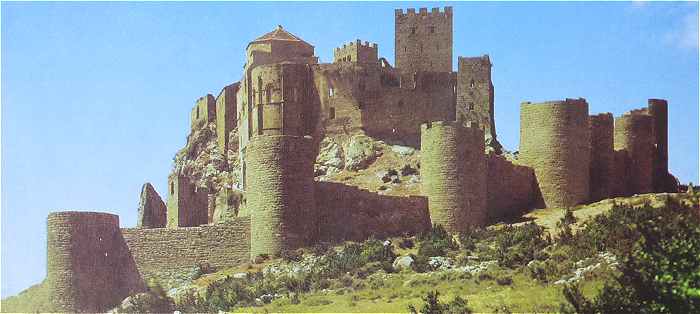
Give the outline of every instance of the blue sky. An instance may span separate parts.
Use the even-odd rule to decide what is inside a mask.
[[[357,38],[378,43],[381,54],[393,64],[393,8],[445,6],[443,3],[9,3],[1,3],[2,170],[2,296],[9,296],[42,280],[46,272],[46,215],[51,211],[74,209],[104,211],[119,214],[122,226],[135,226],[141,184],[149,181],[163,194],[175,152],[184,145],[189,128],[189,111],[197,98],[207,93],[217,94],[220,88],[240,79],[246,43],[279,24],[314,45],[322,62],[332,62],[332,48]],[[492,56],[498,138],[510,150],[518,149],[520,102],[582,97],[588,99],[591,113],[611,112],[615,115],[646,105],[646,98],[664,98],[669,100],[670,169],[684,182],[698,182],[698,3],[500,3],[451,3],[454,8],[454,68],[458,56],[488,55]]]

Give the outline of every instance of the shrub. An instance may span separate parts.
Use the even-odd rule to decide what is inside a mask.
[[[511,277],[510,276],[506,276],[504,277],[500,277],[496,279],[496,283],[499,285],[511,285],[513,281]]]
[[[445,256],[448,251],[457,249],[457,243],[452,238],[450,234],[446,231],[442,225],[433,225],[430,231],[424,234],[419,235],[419,244],[418,255],[426,257]]]
[[[544,235],[544,229],[540,226],[532,222],[519,226],[506,225],[496,236],[496,255],[500,266],[515,268],[526,264],[535,258],[537,253],[542,251],[550,242]]]
[[[700,226],[699,218],[691,213],[692,209],[674,201],[670,201],[665,208],[653,208],[648,203],[639,208],[633,208],[626,206],[615,206],[609,213],[601,215],[585,228],[581,235],[589,234],[602,243],[594,242],[595,247],[603,246],[615,252],[618,257],[622,257],[621,273],[612,282],[608,282],[597,296],[592,300],[587,300],[576,286],[565,287],[563,292],[568,303],[561,308],[583,313],[605,312],[664,313],[696,313],[700,311]]]
[[[469,314],[473,311],[467,306],[467,300],[457,296],[450,302],[448,304],[444,304],[439,301],[439,291],[429,291],[423,299],[424,303],[421,308],[420,313],[429,314],[427,313],[434,314],[451,313],[458,314]],[[409,303],[408,309],[410,313],[419,313],[413,305]]]
[[[402,249],[410,249],[414,247],[414,245],[415,245],[413,240],[409,238],[403,238],[399,243],[399,247]]]

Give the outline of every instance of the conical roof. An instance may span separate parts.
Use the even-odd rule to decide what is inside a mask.
[[[282,25],[278,25],[276,29],[259,37],[250,43],[257,43],[271,41],[282,41],[297,42],[302,43],[306,45],[311,46],[311,45],[303,40],[297,36],[290,33],[283,29]]]

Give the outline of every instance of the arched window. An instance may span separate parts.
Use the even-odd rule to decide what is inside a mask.
[[[171,182],[170,185],[170,194],[173,195],[174,195],[175,191],[174,187],[174,183]]]
[[[266,96],[266,103],[271,103],[271,99],[272,91],[271,85],[267,85],[265,92]]]
[[[333,87],[329,87],[329,89],[328,96],[330,97],[334,96],[334,91]]]
[[[262,93],[263,89],[262,85],[262,81],[261,77],[258,77],[258,103],[261,104],[262,102]]]
[[[470,88],[474,88],[475,87],[475,83],[473,79],[470,81]]]

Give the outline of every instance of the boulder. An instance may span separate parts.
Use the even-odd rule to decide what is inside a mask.
[[[365,135],[354,135],[351,139],[345,151],[345,168],[348,170],[355,171],[366,168],[378,157],[382,155],[382,149],[381,145]]]
[[[392,147],[391,145],[391,150],[396,153],[402,156],[409,156],[414,154],[415,153],[415,149],[411,147],[398,145],[393,145]]]
[[[145,183],[142,188],[138,213],[137,227],[144,228],[161,228],[166,226],[166,219],[167,207],[161,198],[150,183]]]
[[[406,255],[407,256],[401,256],[396,258],[393,263],[392,266],[396,271],[398,271],[402,269],[410,269],[414,263],[414,259],[410,256]]]
[[[336,142],[331,138],[325,137],[320,144],[320,147],[318,155],[316,159],[316,165],[321,166],[326,173],[331,173],[340,171],[345,166],[344,155],[342,147]]]

